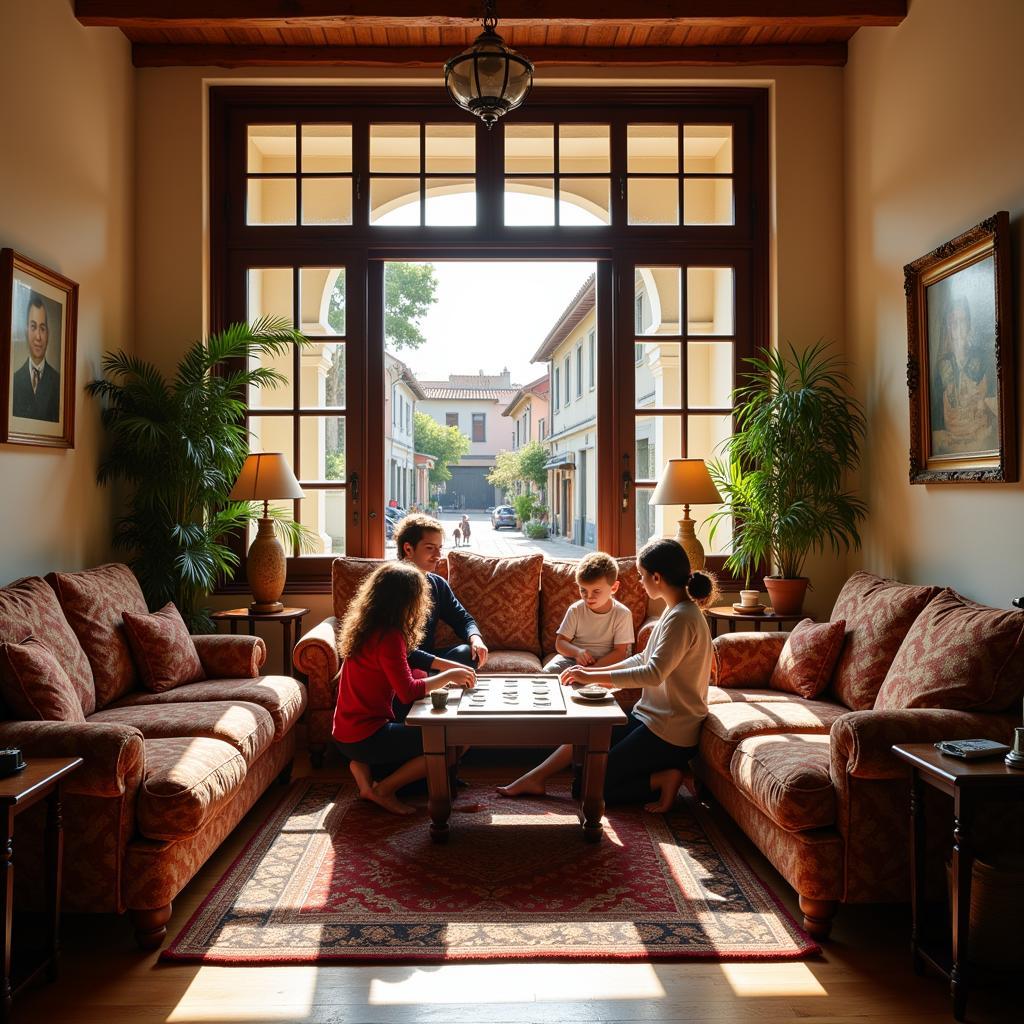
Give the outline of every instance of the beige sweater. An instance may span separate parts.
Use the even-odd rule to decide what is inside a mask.
[[[702,723],[707,715],[707,696],[712,654],[712,638],[703,614],[692,601],[684,601],[663,612],[643,652],[636,654],[607,671],[614,685],[626,688],[643,688],[643,694],[634,708],[634,713],[655,735],[674,745],[688,747],[697,745]]]

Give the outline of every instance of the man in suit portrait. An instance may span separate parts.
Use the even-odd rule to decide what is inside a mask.
[[[29,297],[26,318],[26,339],[29,351],[28,358],[21,368],[15,372],[13,380],[13,416],[51,422],[58,422],[60,406],[60,372],[45,360],[49,341],[49,324],[45,301],[37,292],[32,291]]]

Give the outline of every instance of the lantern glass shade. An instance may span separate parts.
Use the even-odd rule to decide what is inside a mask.
[[[452,99],[460,106],[478,116],[490,127],[502,116],[523,103],[532,86],[533,66],[529,60],[505,46],[502,38],[488,27],[467,50],[448,61],[445,66],[445,85]]]

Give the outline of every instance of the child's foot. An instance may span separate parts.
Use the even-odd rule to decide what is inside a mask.
[[[356,761],[349,761],[349,769],[357,786],[360,797],[367,799],[371,799],[369,793],[373,787],[373,781],[371,771],[369,765],[365,763]]]
[[[400,801],[392,794],[381,793],[375,784],[366,794],[361,794],[367,799],[372,801],[391,813],[404,816],[416,814],[416,808]]]
[[[453,802],[452,811],[459,813],[477,813],[484,810],[484,805],[480,802],[464,800]]]
[[[659,795],[656,800],[645,805],[644,809],[651,813],[665,813],[672,809],[685,776],[680,769],[667,769],[652,774],[650,780],[652,790],[657,790]]]
[[[496,787],[499,795],[509,798],[514,798],[522,796],[546,796],[546,783],[542,780],[532,780],[525,776],[508,785]]]

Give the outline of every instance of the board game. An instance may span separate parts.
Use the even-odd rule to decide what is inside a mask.
[[[485,676],[477,678],[476,687],[463,691],[458,710],[458,715],[530,714],[534,715],[567,713],[563,692],[557,676],[522,676],[516,677]]]

